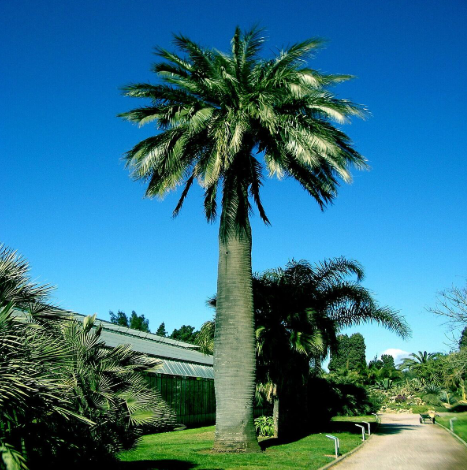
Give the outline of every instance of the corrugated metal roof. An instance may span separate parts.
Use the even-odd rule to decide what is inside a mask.
[[[111,330],[119,333],[125,335],[148,339],[152,341],[168,344],[183,348],[190,349],[196,349],[200,348],[196,345],[156,335],[152,333],[148,333],[126,327],[114,324],[110,322],[104,320],[96,319],[95,325],[102,324],[103,328],[107,330]],[[83,321],[85,315],[80,314],[73,312],[71,312],[78,321]]]
[[[136,351],[161,359],[163,365],[156,371],[159,373],[182,376],[213,378],[213,357],[194,350],[197,346],[163,337],[150,333],[146,333],[117,325],[102,320],[96,319],[96,325],[102,325],[102,333],[101,337],[108,347],[115,347],[122,344],[128,344]],[[70,311],[64,311],[65,314],[71,314],[77,321],[83,321],[86,316]],[[16,310],[15,315],[25,315],[21,312]]]
[[[124,335],[118,332],[106,329],[106,325],[103,325],[102,338],[108,346],[114,347],[121,344],[129,344],[135,350],[153,356],[160,358],[177,360],[187,362],[204,365],[212,367],[213,361],[213,357],[190,349],[169,344],[165,344],[157,341],[153,341],[149,338],[145,337],[140,337],[129,335]]]
[[[165,359],[161,359],[163,363],[161,367],[157,369],[157,373],[181,376],[198,377],[213,379],[214,375],[213,367],[204,365],[175,361]]]

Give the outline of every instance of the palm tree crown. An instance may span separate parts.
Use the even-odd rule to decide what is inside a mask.
[[[173,43],[187,56],[181,56],[160,48],[155,53],[165,60],[154,65],[153,69],[161,79],[162,84],[154,85],[146,83],[133,84],[123,88],[126,96],[151,99],[150,105],[123,113],[119,116],[141,125],[154,121],[161,132],[140,142],[126,154],[126,161],[135,178],[148,181],[147,197],[161,196],[184,181],[185,186],[173,215],[178,213],[195,178],[204,189],[204,206],[207,219],[211,221],[216,217],[218,185],[222,186],[221,236],[246,227],[250,205],[248,196],[252,197],[264,222],[269,222],[259,197],[264,164],[271,175],[294,177],[323,208],[336,194],[339,179],[350,180],[349,167],[366,168],[365,159],[352,148],[349,138],[329,122],[345,123],[350,116],[363,116],[365,112],[362,107],[332,95],[327,87],[352,78],[348,75],[325,75],[306,67],[303,62],[323,43],[318,39],[310,39],[294,45],[269,61],[258,57],[264,39],[258,29],[242,33],[238,27],[232,40],[231,54],[203,48],[184,36],[176,35]],[[262,154],[265,160],[263,165],[257,157]]]

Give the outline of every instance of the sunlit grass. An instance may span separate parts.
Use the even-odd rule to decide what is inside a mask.
[[[325,432],[313,434],[293,442],[282,444],[271,438],[262,440],[263,452],[256,454],[220,454],[211,452],[214,438],[214,427],[204,427],[188,430],[144,436],[136,449],[120,453],[119,457],[123,469],[153,470],[158,469],[191,469],[222,470],[237,469],[276,469],[280,470],[301,469],[317,469],[333,460],[334,448],[333,442],[325,436]],[[358,428],[351,429],[348,422],[342,424],[344,428],[349,428],[348,432],[339,432],[339,423],[334,421],[326,432],[331,432],[340,438],[341,454],[348,452],[361,443],[361,435]],[[353,417],[354,422],[368,421],[373,417]]]
[[[463,412],[461,413],[444,413],[443,415],[436,418],[437,422],[443,425],[449,429],[451,424],[449,422],[451,418],[457,418],[453,423],[454,432],[465,441],[467,442],[467,412]]]

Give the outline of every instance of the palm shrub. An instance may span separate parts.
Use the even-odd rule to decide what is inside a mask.
[[[51,286],[41,286],[31,282],[28,275],[29,267],[27,261],[12,250],[0,244],[0,444],[1,464],[6,468],[25,468],[27,459],[33,454],[36,448],[54,448],[61,439],[57,433],[43,433],[38,430],[42,422],[65,424],[72,420],[87,420],[76,415],[70,405],[65,369],[71,360],[71,352],[55,329],[47,327],[47,318],[57,314],[58,309],[47,301]]]
[[[67,422],[74,420],[86,420],[75,415],[71,407],[68,393],[69,389],[64,371],[71,357],[63,341],[53,335],[44,326],[37,323],[26,323],[13,314],[15,305],[11,302],[0,307],[0,450],[5,468],[25,468],[26,462],[38,448],[55,448],[62,441],[58,433],[42,432],[42,424],[47,423],[48,427],[59,425],[66,426]]]
[[[149,388],[142,373],[154,371],[161,362],[134,351],[127,345],[120,345],[114,348],[108,348],[101,338],[102,326],[95,328],[95,316],[84,318],[83,324],[74,320],[64,321],[61,328],[65,342],[71,349],[73,359],[66,371],[68,375],[67,380],[71,387],[70,393],[73,408],[76,412],[94,423],[89,429],[81,421],[76,421],[67,428],[67,439],[76,449],[74,456],[76,463],[94,462],[108,459],[117,452],[132,447],[143,432],[157,432],[163,430],[171,430],[175,425],[175,414],[161,398],[158,391]],[[64,461],[70,461],[69,450],[65,449]]]
[[[131,447],[144,430],[154,431],[173,428],[175,419],[173,413],[156,392],[149,389],[141,372],[154,370],[158,362],[123,346],[112,349],[106,347],[101,338],[101,329],[94,327],[94,317],[87,317],[82,324],[47,302],[50,286],[39,286],[31,282],[28,275],[28,263],[13,251],[0,246],[0,457],[0,468],[11,470],[40,467],[46,463],[49,468],[77,467],[110,458],[118,450]]]

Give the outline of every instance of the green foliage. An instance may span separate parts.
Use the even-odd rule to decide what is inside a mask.
[[[195,327],[188,325],[183,325],[178,329],[174,329],[169,338],[180,341],[188,343],[195,344],[195,341],[198,334],[198,331],[195,330]]]
[[[308,396],[309,402],[310,416],[312,416],[316,426],[320,427],[332,417],[337,415],[352,416],[366,414],[370,414],[378,411],[381,403],[379,399],[370,395],[363,386],[347,383],[340,383],[322,378],[315,378],[310,379]]]
[[[26,464],[34,467],[61,468],[86,465],[92,462],[107,460],[118,450],[132,446],[145,427],[152,431],[173,426],[174,416],[158,395],[147,388],[139,372],[151,370],[158,362],[136,353],[124,346],[110,349],[100,340],[101,328],[94,328],[94,317],[87,317],[82,324],[46,302],[50,288],[37,286],[29,281],[27,262],[10,250],[0,248],[0,451],[4,462],[9,462],[10,468],[22,468]]]
[[[163,322],[162,322],[157,329],[155,334],[159,336],[165,337],[167,336],[167,332],[165,327],[165,323]]]
[[[425,393],[421,395],[423,400],[427,405],[436,406],[441,406],[442,404],[438,393]]]
[[[429,410],[430,410],[430,406],[426,405],[414,405],[416,406],[411,406],[411,409],[414,414],[418,414],[425,413]]]
[[[274,422],[272,416],[260,416],[254,420],[255,428],[258,436],[263,437],[272,437],[274,434]]]
[[[337,338],[338,341],[337,348],[331,351],[331,359],[328,367],[330,371],[345,370],[353,370],[360,371],[366,368],[365,348],[366,350],[364,339],[362,335],[356,332],[349,337],[346,335],[339,335]]]
[[[384,354],[381,356],[382,368],[389,369],[395,369],[395,364],[394,357],[391,355]]]
[[[386,391],[391,389],[393,385],[393,380],[392,380],[388,378],[384,378],[383,380],[379,381],[376,382],[374,386],[377,389],[384,390]]]
[[[462,331],[461,336],[458,343],[459,347],[459,349],[467,348],[467,327],[465,327]]]
[[[213,355],[214,351],[214,344],[215,324],[215,320],[205,322],[201,327],[200,330],[196,336],[195,340],[195,344],[199,347],[200,352]]]
[[[134,310],[129,318],[125,312],[119,310],[116,315],[111,311],[109,311],[110,319],[111,323],[137,330],[150,333],[149,324],[149,320],[143,315],[138,315]]]
[[[147,197],[161,197],[183,182],[185,186],[173,215],[178,214],[194,181],[198,181],[203,188],[206,219],[213,221],[217,214],[217,197],[222,187],[222,210],[219,235],[224,240],[247,229],[252,197],[263,221],[269,223],[260,199],[263,165],[271,175],[294,177],[322,208],[335,198],[340,178],[348,182],[350,167],[367,168],[365,159],[354,150],[348,137],[331,123],[343,123],[353,116],[364,117],[365,109],[349,101],[336,98],[328,88],[352,77],[343,75],[325,75],[306,67],[305,62],[323,42],[316,39],[309,39],[280,52],[275,59],[261,59],[260,54],[264,40],[260,29],[245,31],[236,28],[230,53],[201,47],[183,35],[176,35],[173,40],[181,55],[159,48],[155,50],[162,61],[152,66],[160,82],[156,85],[142,83],[127,85],[123,90],[126,96],[145,99],[147,105],[121,114],[120,117],[140,125],[155,123],[160,132],[142,141],[126,153],[126,162],[134,177],[148,182]],[[256,158],[264,154],[264,165]]]

